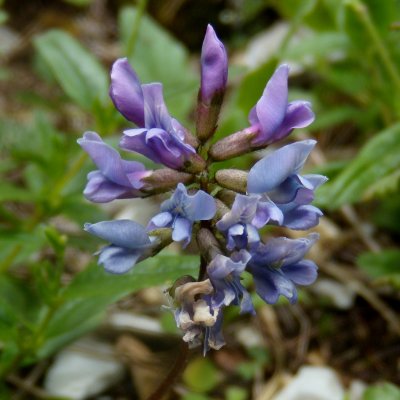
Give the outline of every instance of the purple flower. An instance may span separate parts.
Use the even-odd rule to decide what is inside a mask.
[[[255,106],[249,113],[249,121],[252,126],[258,126],[259,132],[252,140],[252,145],[261,147],[279,140],[285,137],[295,128],[302,128],[307,126],[313,122],[314,118],[310,103],[306,101],[294,101],[288,104],[288,77],[289,69],[287,65],[281,65],[276,70],[268,82],[261,97]]]
[[[215,96],[220,96],[224,93],[226,85],[228,73],[228,63],[226,51],[224,46],[217,36],[212,26],[208,25],[205,37],[203,42],[201,56],[201,81],[200,94],[202,102],[210,106],[212,101]]]
[[[208,25],[202,48],[201,57],[201,81],[197,107],[196,130],[197,136],[203,143],[212,136],[216,129],[220,111],[226,87],[228,71],[228,65],[227,54],[224,46],[218,38],[212,26]]]
[[[299,175],[300,170],[302,169],[309,154],[317,142],[313,140],[304,140],[283,147],[269,154],[255,164],[251,169],[248,176],[247,191],[250,193],[263,194],[263,199],[267,199],[273,202],[282,212],[284,217],[281,224],[292,229],[301,230],[308,229],[318,224],[319,218],[322,214],[321,210],[309,204],[314,200],[314,190],[328,179],[321,175]]]
[[[144,184],[141,180],[151,174],[151,171],[146,171],[144,165],[138,162],[122,160],[118,152],[103,142],[99,135],[94,132],[86,132],[82,138],[78,140],[79,144],[89,155],[99,169],[88,174],[88,182],[84,191],[85,198],[94,202],[103,203],[118,199],[140,197],[142,194],[140,190]]]
[[[98,264],[103,264],[106,271],[115,274],[121,274],[125,273],[129,270],[138,262],[151,255],[151,249],[155,244],[154,239],[149,237],[144,227],[134,221],[126,220],[115,220],[113,221],[105,221],[93,224],[85,224],[84,229],[88,232],[111,243],[110,245],[104,247],[98,252],[99,256]]]
[[[185,163],[192,159],[196,152],[190,144],[185,143],[186,130],[178,121],[170,116],[163,98],[162,87],[161,83],[141,84],[136,74],[129,64],[127,58],[116,60],[112,67],[111,77],[110,95],[117,109],[129,120],[135,123],[139,128],[126,130],[119,145],[125,150],[137,152],[144,155],[153,161],[174,169],[182,168]]]
[[[185,248],[191,239],[193,222],[201,220],[208,220],[212,219],[216,212],[216,206],[214,198],[202,190],[197,191],[194,195],[188,195],[186,187],[180,182],[172,197],[161,204],[161,212],[152,218],[148,225],[147,230],[163,227],[170,227],[173,229],[172,238],[175,241],[182,241]]]
[[[131,67],[126,57],[115,61],[111,69],[111,83],[109,93],[114,104],[118,111],[128,120],[140,127],[144,127],[145,123],[144,106],[145,108],[142,86],[135,72]]]
[[[284,296],[292,303],[297,302],[297,290],[295,284],[300,285],[309,285],[313,283],[317,276],[317,267],[313,261],[309,260],[303,260],[305,254],[315,242],[318,238],[318,234],[312,233],[308,237],[299,239],[290,239],[282,237],[272,239],[266,244],[260,244],[251,254],[252,256],[247,265],[247,269],[253,276],[257,293],[263,300],[270,304],[276,303],[280,295]]]
[[[283,217],[281,212],[272,202],[267,199],[260,201],[261,196],[249,196],[237,194],[231,210],[222,217],[216,224],[217,229],[224,233],[227,238],[227,248],[232,251],[234,248],[243,249],[257,244],[260,240],[258,229],[262,227],[270,220],[280,223]]]
[[[241,274],[245,269],[247,263],[251,257],[249,253],[245,250],[241,250],[232,254],[230,258],[223,255],[216,255],[207,267],[207,273],[214,289],[214,293],[212,297],[212,301],[215,307],[220,308],[222,305],[227,306],[231,304],[238,305],[240,304],[242,313],[248,312],[253,314],[255,313],[251,298],[248,292],[242,285],[240,281]]]
[[[213,307],[210,296],[214,291],[209,279],[198,282],[188,282],[176,287],[174,295],[174,302],[178,305],[174,313],[176,323],[179,328],[185,332],[183,339],[191,347],[200,346],[203,340],[203,354],[205,355],[210,348],[219,349],[225,344],[221,331],[223,318],[222,309]]]

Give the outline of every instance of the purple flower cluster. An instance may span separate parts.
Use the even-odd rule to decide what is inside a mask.
[[[118,199],[141,197],[173,191],[172,196],[161,203],[160,212],[151,218],[146,228],[131,220],[114,220],[85,225],[86,231],[110,243],[98,252],[100,262],[108,272],[120,274],[128,271],[142,260],[155,255],[173,241],[181,243],[183,248],[191,243],[199,250],[201,262],[199,279],[179,279],[169,291],[173,299],[175,320],[184,333],[183,339],[192,346],[203,344],[204,353],[210,348],[219,349],[224,343],[221,329],[224,308],[233,305],[239,306],[242,313],[256,313],[250,294],[241,281],[244,270],[252,275],[257,294],[268,304],[275,304],[282,295],[292,303],[297,300],[297,285],[310,285],[317,278],[317,267],[313,261],[303,258],[318,238],[318,234],[312,233],[303,238],[271,237],[265,240],[259,230],[268,224],[296,230],[307,230],[317,225],[322,212],[312,204],[315,190],[327,180],[324,176],[312,174],[301,175],[301,171],[316,142],[312,139],[292,143],[273,151],[254,164],[250,171],[220,170],[214,176],[208,169],[212,163],[263,148],[288,136],[293,129],[308,126],[314,118],[310,103],[303,101],[288,102],[288,65],[279,66],[267,84],[261,97],[249,113],[249,126],[216,142],[212,141],[226,88],[228,67],[226,50],[216,35],[212,27],[208,25],[201,53],[201,77],[196,116],[196,136],[169,115],[160,83],[142,84],[126,58],[117,60],[111,68],[110,96],[117,110],[135,126],[124,131],[120,143],[121,149],[143,155],[163,167],[148,171],[140,162],[123,160],[118,151],[105,144],[95,132],[87,132],[78,142],[97,166],[97,170],[90,172],[84,194],[90,201],[102,203]]]

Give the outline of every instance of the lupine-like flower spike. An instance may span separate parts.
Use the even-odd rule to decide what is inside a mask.
[[[228,72],[228,63],[226,51],[224,46],[217,36],[211,25],[208,25],[202,48],[201,57],[201,84],[198,99],[196,129],[198,138],[202,141],[207,140],[215,131],[226,87]]]
[[[122,149],[142,154],[151,160],[166,167],[148,171],[140,162],[123,160],[118,152],[103,142],[95,132],[87,132],[78,142],[89,155],[98,169],[89,173],[84,195],[91,201],[98,202],[147,196],[172,191],[171,197],[162,202],[159,212],[150,219],[146,228],[136,222],[127,220],[107,221],[85,225],[86,231],[110,243],[98,251],[99,262],[107,272],[120,274],[128,271],[145,258],[154,256],[173,241],[181,242],[184,249],[196,237],[192,249],[200,254],[198,279],[187,276],[178,279],[170,290],[176,324],[183,332],[183,339],[191,348],[202,344],[204,355],[210,348],[218,349],[225,344],[222,334],[223,311],[226,307],[239,306],[241,313],[255,313],[250,293],[241,280],[245,270],[253,275],[256,292],[266,302],[274,305],[282,295],[292,303],[298,299],[297,285],[310,285],[317,277],[317,267],[313,261],[303,258],[318,237],[316,233],[295,240],[284,237],[266,238],[258,231],[268,224],[284,226],[291,229],[304,230],[317,225],[323,212],[311,204],[315,191],[327,178],[316,174],[300,175],[301,171],[316,142],[312,140],[299,141],[270,152],[253,166],[249,172],[231,169],[218,170],[214,176],[210,164],[265,147],[285,137],[295,128],[306,127],[315,118],[307,101],[288,102],[288,66],[279,66],[268,82],[261,97],[249,113],[250,126],[219,141],[210,147],[211,140],[216,128],[227,81],[227,53],[212,27],[208,25],[201,52],[201,80],[197,106],[196,127],[197,139],[175,119],[171,117],[164,101],[161,83],[142,84],[126,58],[117,60],[111,70],[110,96],[116,107],[125,118],[137,126],[124,131],[120,144]]]

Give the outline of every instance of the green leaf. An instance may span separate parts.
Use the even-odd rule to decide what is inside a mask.
[[[65,302],[56,312],[53,317],[49,322],[39,342],[40,347],[36,349],[36,356],[39,358],[48,357],[60,348],[64,346],[93,329],[101,323],[108,305],[112,302],[107,296],[98,296],[90,298],[91,297]]]
[[[273,73],[277,65],[277,59],[272,59],[246,75],[241,82],[237,90],[237,103],[244,113],[248,114],[252,107],[256,104],[262,93],[266,84]]]
[[[235,386],[230,386],[226,389],[225,394],[226,392],[226,400],[246,400],[248,397],[247,389],[239,387]]]
[[[0,307],[0,342],[7,342],[19,339],[19,329],[30,329],[33,325],[38,316],[39,310],[39,305],[36,297],[31,289],[27,287],[26,283],[10,277],[6,275],[0,275],[0,290],[1,294]]]
[[[339,8],[338,18],[339,24],[360,51],[365,52],[365,44],[370,42],[370,37],[366,25],[362,22],[364,18],[369,18],[381,36],[385,37],[389,35],[391,23],[396,21],[400,16],[400,12],[398,0],[342,0],[342,7]]]
[[[204,393],[209,391],[216,387],[220,380],[220,377],[217,369],[209,358],[197,357],[189,363],[183,374],[183,380],[188,387],[193,390],[197,392]]]
[[[26,233],[24,232],[4,230],[5,231],[0,231],[0,264],[13,254],[14,252],[18,253],[16,257],[12,257],[13,261],[13,264],[17,264],[27,260],[40,250],[46,242],[45,236],[43,234],[41,227],[39,227],[31,232]]]
[[[367,198],[367,194],[374,193],[374,188],[379,180],[392,176],[397,181],[397,177],[394,173],[400,166],[400,124],[396,124],[391,127],[379,133],[375,136],[371,138],[361,150],[357,157],[352,161],[348,165],[332,182],[326,184],[320,188],[319,192],[318,203],[326,207],[333,209],[347,203],[353,203]]]
[[[373,221],[378,227],[386,229],[398,234],[400,233],[400,191],[392,195],[385,198],[378,204],[376,209],[374,210]]]
[[[32,194],[28,191],[27,190],[6,182],[1,180],[0,185],[0,202],[7,201],[11,201],[28,202],[32,201]]]
[[[106,105],[108,96],[108,78],[104,69],[97,59],[81,46],[79,42],[67,33],[60,30],[51,30],[39,35],[34,40],[34,44],[38,52],[52,71],[57,81],[69,97],[84,109],[89,110],[93,110],[98,103]]]
[[[366,389],[363,395],[362,400],[400,400],[400,388],[394,384],[388,383],[383,383],[381,384],[373,385]]]
[[[147,82],[158,81],[163,84],[165,97],[169,110],[172,115],[180,120],[187,119],[189,111],[193,108],[199,84],[198,79],[192,70],[189,60],[188,52],[179,41],[174,38],[151,18],[145,15],[141,19],[135,46],[132,54],[128,54],[129,61],[137,73],[141,81],[145,83]],[[132,7],[124,7],[119,16],[119,25],[123,43],[125,47],[125,49],[134,28],[133,23],[136,18],[136,9]]]
[[[64,2],[74,5],[74,6],[83,7],[87,6],[91,4],[93,0],[64,0]]]
[[[74,279],[61,295],[61,304],[49,322],[40,341],[41,345],[37,352],[37,357],[42,358],[50,355],[63,346],[85,333],[91,330],[100,323],[108,306],[128,294],[143,288],[172,282],[179,277],[186,274],[196,275],[199,261],[197,256],[165,254],[161,254],[137,264],[129,273],[122,275],[114,275],[104,272],[103,268],[93,264],[79,274]]]
[[[8,19],[8,15],[5,11],[1,10],[0,11],[0,25],[4,24],[7,20]]]
[[[129,273],[122,275],[115,275],[105,272],[101,266],[92,264],[85,270],[79,274],[75,278],[66,290],[63,297],[67,299],[76,299],[97,296],[106,296],[110,298],[110,303],[128,294],[144,288],[172,282],[183,275],[197,275],[199,263],[198,256],[190,255],[166,254],[161,253],[156,256],[145,260],[136,265]]]
[[[378,253],[364,253],[359,256],[356,263],[372,278],[375,279],[378,284],[381,283],[390,284],[396,288],[400,288],[400,250],[385,250]]]
[[[349,42],[345,34],[338,32],[326,32],[324,33],[315,33],[308,37],[302,39],[300,43],[296,42],[288,46],[282,56],[285,59],[303,62],[309,65],[310,61],[310,57],[314,57],[314,62],[321,58],[326,58],[332,55],[333,52],[347,53]]]

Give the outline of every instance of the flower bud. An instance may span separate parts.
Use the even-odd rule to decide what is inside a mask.
[[[232,169],[225,169],[217,171],[215,178],[218,184],[227,189],[233,190],[233,191],[241,193],[246,193],[247,179],[248,173],[244,171],[240,170]]]
[[[230,211],[230,209],[226,206],[224,202],[217,198],[215,198],[215,202],[217,207],[217,211],[215,216],[215,220],[217,220],[221,219],[224,215]],[[231,198],[233,199],[233,197]],[[233,202],[233,200],[231,201]]]
[[[186,172],[195,174],[200,172],[204,170],[206,167],[206,162],[199,154],[195,153],[190,155],[189,159],[184,162],[183,167],[182,169]]]
[[[221,161],[245,154],[255,149],[255,148],[252,144],[252,140],[256,137],[259,131],[259,126],[255,125],[257,126],[252,126],[228,136],[220,140],[213,145],[209,150],[209,154],[212,159],[216,161]]]
[[[234,201],[237,194],[237,193],[231,190],[225,189],[218,191],[217,195],[216,195],[219,200],[223,202],[223,204],[227,206],[227,207],[231,207]]]
[[[144,186],[140,189],[144,192],[150,194],[161,193],[175,188],[179,182],[186,184],[191,183],[193,179],[192,175],[187,173],[181,172],[168,168],[165,168],[152,171],[150,175],[142,179]]]
[[[202,141],[206,141],[215,131],[219,114],[223,99],[227,81],[228,67],[227,55],[224,46],[217,37],[214,30],[211,25],[208,25],[202,48],[201,59],[201,84],[198,97],[197,120],[196,125],[198,138]]]

